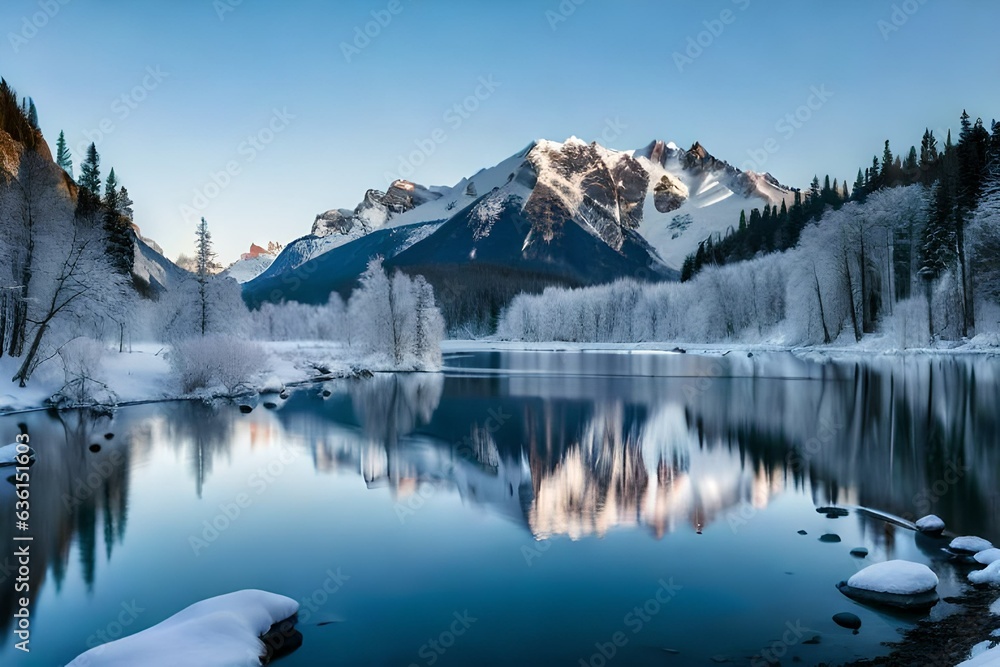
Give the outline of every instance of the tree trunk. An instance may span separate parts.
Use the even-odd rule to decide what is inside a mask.
[[[24,388],[33,370],[32,366],[38,352],[45,333],[48,327],[48,322],[43,322],[38,328],[32,341],[32,343],[18,371],[12,379],[12,381],[17,381],[20,387]]]
[[[857,311],[854,300],[853,285],[847,254],[845,249],[844,256],[844,268],[849,307],[854,335],[855,333],[856,342],[860,342],[862,337],[857,315]]]
[[[832,342],[825,318],[825,313],[818,276],[814,267],[815,290],[819,306],[819,310],[824,337],[824,344],[829,344]]]

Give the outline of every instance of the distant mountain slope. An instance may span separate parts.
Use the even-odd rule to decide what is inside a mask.
[[[154,249],[142,239],[133,236],[135,251],[133,274],[136,278],[149,286],[150,296],[157,296],[175,287],[191,274],[181,268]]]
[[[385,193],[371,189],[355,210],[337,209],[317,216],[311,234],[294,241],[262,275],[244,286],[248,304],[286,299],[322,302],[331,291],[348,294],[370,257],[381,253],[388,267],[425,275],[435,285],[450,321],[492,318],[517,291],[538,291],[549,285],[593,285],[629,276],[653,281],[677,279],[682,262],[706,238],[738,224],[740,210],[778,203],[794,193],[769,176],[743,172],[714,157],[697,143],[688,151],[658,140],[636,151],[617,151],[571,138],[565,142],[537,141],[491,168],[485,169],[449,188],[422,186],[396,180]]]

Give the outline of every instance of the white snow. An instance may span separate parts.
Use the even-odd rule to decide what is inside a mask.
[[[995,615],[1000,615],[1000,599],[998,599],[990,606],[990,612]]]
[[[971,582],[978,585],[983,585],[1000,586],[1000,561],[996,561],[983,570],[971,572],[968,577]]]
[[[290,617],[298,611],[299,604],[290,598],[258,590],[245,590],[197,602],[157,625],[134,635],[91,649],[74,660],[66,667],[174,667],[178,665],[197,665],[201,667],[226,667],[237,664],[247,664],[248,655],[263,655],[266,649],[259,638],[274,624]]]
[[[992,548],[977,553],[974,558],[977,562],[983,565],[990,565],[1000,559],[1000,549],[996,548]]]
[[[266,271],[275,260],[275,256],[268,254],[263,254],[252,258],[239,260],[222,272],[222,275],[234,278],[238,282],[242,284],[254,279]]]
[[[996,647],[982,652],[961,663],[956,667],[996,667],[1000,666],[1000,647]],[[988,645],[991,642],[983,642]],[[974,648],[973,653],[976,653]]]
[[[949,545],[950,549],[958,551],[963,551],[976,553],[990,549],[993,547],[992,543],[982,538],[973,536],[956,537]]]
[[[867,567],[850,578],[847,582],[849,586],[863,590],[900,595],[914,595],[931,591],[937,587],[939,580],[936,574],[925,565],[908,561],[898,560],[892,560]]]
[[[945,522],[939,517],[935,515],[928,515],[918,520],[915,525],[922,532],[940,532],[944,530],[945,526]]]

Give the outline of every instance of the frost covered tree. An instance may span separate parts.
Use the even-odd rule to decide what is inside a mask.
[[[252,329],[251,316],[242,298],[242,288],[236,280],[222,276],[208,276],[203,280],[193,276],[176,286],[159,301],[159,327],[165,342],[174,343],[192,338],[214,335],[248,335]]]
[[[198,298],[197,305],[199,316],[199,327],[202,336],[207,335],[209,328],[209,292],[208,285],[211,278],[211,268],[214,264],[215,255],[212,244],[211,236],[206,219],[202,217],[196,232],[196,266],[195,277],[198,287]]]
[[[352,348],[369,358],[380,359],[397,369],[410,367],[430,370],[440,366],[440,343],[444,336],[444,320],[435,302],[432,287],[421,277],[413,279],[398,271],[390,278],[384,270],[381,256],[371,260],[348,304],[348,314],[351,329],[349,335]]]

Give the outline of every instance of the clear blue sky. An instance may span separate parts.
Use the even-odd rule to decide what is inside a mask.
[[[494,164],[537,138],[600,140],[604,134],[613,148],[636,148],[658,137],[685,146],[699,140],[715,155],[743,167],[772,137],[777,151],[758,164],[787,184],[804,187],[816,172],[852,179],[888,137],[897,151],[918,142],[924,128],[954,128],[963,106],[987,121],[1000,113],[1000,45],[994,33],[1000,8],[970,0],[858,0],[838,2],[811,0],[555,0],[484,2],[417,0],[314,1],[216,0],[7,0],[0,5],[0,74],[37,103],[43,129],[52,146],[61,128],[76,151],[102,126],[113,130],[98,141],[104,173],[113,165],[135,201],[137,223],[173,257],[192,248],[195,222],[181,215],[185,204],[208,218],[222,260],[231,261],[252,242],[287,241],[308,232],[315,215],[330,208],[353,208],[369,188],[383,188],[419,139],[435,149],[411,175],[417,183],[450,185],[482,167]],[[392,17],[367,46],[346,57],[342,50],[374,16]],[[776,123],[809,101],[812,86],[833,93],[798,126]],[[499,84],[466,118],[448,110],[477,90],[481,76]],[[208,187],[209,201],[194,200],[231,161],[239,171],[224,188]],[[701,37],[702,54],[678,66],[674,54]],[[257,146],[244,141],[273,124],[280,132],[265,131]],[[276,119],[275,110],[295,116]],[[617,119],[624,129],[607,129]]]

